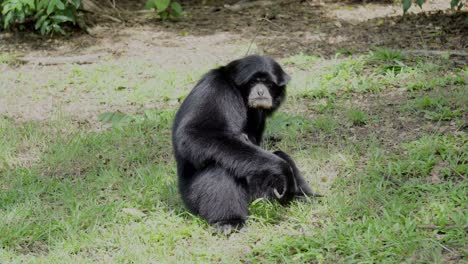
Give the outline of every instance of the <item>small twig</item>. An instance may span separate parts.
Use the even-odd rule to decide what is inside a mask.
[[[427,47],[426,42],[424,40],[421,30],[418,30],[419,35],[421,43],[423,43],[423,46],[425,50]]]
[[[103,17],[111,20],[115,22],[122,23],[123,21],[113,16],[106,12],[105,11],[101,6],[97,5],[94,1],[88,0],[83,0],[82,5],[82,9],[80,10],[94,14],[94,15]]]
[[[260,31],[263,26],[264,22],[264,18],[262,18],[259,25],[258,26],[254,36],[251,41],[249,45],[248,49],[245,55],[246,56],[248,55],[252,46]]]
[[[468,180],[468,178],[467,178],[460,173],[454,168],[449,165],[447,165],[448,167],[460,177],[464,180],[466,180],[464,181]]]
[[[116,2],[115,0],[109,0],[110,3],[113,8],[117,14],[118,17],[122,19],[121,12],[120,8],[117,7]]]
[[[428,229],[435,230],[443,228],[461,228],[465,230],[468,229],[468,225],[463,226],[449,225],[442,226],[430,225],[424,225],[422,226],[417,226],[417,228],[424,229]]]
[[[384,174],[383,177],[385,180],[389,181],[397,186],[401,186],[401,182],[396,179],[390,175],[388,174]]]
[[[102,17],[107,18],[115,22],[122,23],[123,21],[110,15],[106,14],[95,14]]]
[[[136,13],[137,14],[141,14],[154,13],[156,12],[152,9],[150,10],[139,10],[133,11],[125,10],[125,13],[132,14]]]
[[[439,242],[433,239],[428,239],[438,245],[447,251],[451,253],[453,253],[453,251]]]
[[[402,53],[421,55],[438,55],[438,56],[447,54],[457,56],[461,56],[463,57],[468,56],[468,52],[453,50],[441,51],[443,50],[406,50]]]

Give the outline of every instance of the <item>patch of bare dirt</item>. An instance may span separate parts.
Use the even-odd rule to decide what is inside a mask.
[[[384,3],[377,1],[371,1],[373,2],[350,5],[344,7],[338,3],[334,3],[331,12],[327,13],[330,18],[347,21],[351,23],[357,23],[380,18],[393,17],[402,16],[402,6],[399,4],[392,4],[390,0]],[[407,14],[416,14],[426,12],[430,12],[442,10],[447,10],[450,4],[446,1],[430,0],[425,2],[425,3],[421,9],[416,5],[409,9]]]
[[[145,108],[159,108],[167,104],[155,98],[141,105],[136,105],[123,99],[112,103],[102,101],[101,91],[90,91],[77,94],[72,85],[60,92],[51,92],[45,87],[56,80],[60,80],[70,75],[71,68],[66,66],[73,60],[79,58],[73,63],[88,64],[136,60],[156,66],[155,71],[162,69],[175,69],[181,74],[192,72],[210,65],[221,64],[243,55],[245,48],[241,47],[243,43],[238,36],[228,33],[219,33],[208,36],[183,36],[168,32],[161,32],[148,26],[141,26],[129,28],[123,28],[111,35],[106,27],[98,27],[94,30],[100,41],[94,45],[88,42],[90,37],[83,35],[76,38],[77,42],[70,45],[62,45],[52,49],[32,49],[24,51],[24,57],[20,60],[28,60],[30,62],[13,68],[5,64],[0,64],[0,68],[6,76],[7,72],[15,73],[20,72],[35,79],[35,84],[40,84],[45,88],[33,90],[20,80],[12,80],[0,86],[0,102],[0,115],[6,115],[17,120],[45,120],[63,113],[70,114],[80,120],[87,120],[96,121],[98,114],[107,111],[120,111],[128,113],[135,113],[141,111]],[[82,63],[83,58],[92,58],[92,60]]]
[[[210,38],[219,34],[228,34],[234,39],[246,41],[253,40],[266,53],[277,56],[296,54],[302,51],[326,56],[335,54],[336,51],[345,48],[355,52],[362,52],[376,46],[383,46],[402,49],[407,48],[417,49],[426,48],[453,50],[468,49],[468,35],[463,33],[468,31],[466,6],[463,12],[450,11],[447,0],[432,0],[425,3],[422,9],[413,6],[407,14],[403,16],[401,4],[378,3],[370,4],[352,4],[334,1],[308,0],[310,1],[290,0],[262,7],[246,9],[237,12],[225,8],[224,3],[233,1],[209,1],[204,5],[196,1],[182,1],[186,15],[177,22],[159,21],[154,14],[138,11],[144,7],[144,1],[118,1],[117,5],[122,12],[118,12],[121,23],[117,23],[98,16],[90,16],[94,22],[90,24],[90,34],[78,33],[66,38],[45,39],[33,34],[0,34],[0,39],[5,40],[0,50],[45,50],[54,54],[66,52],[79,52],[86,48],[106,45],[110,43],[118,49],[126,39],[131,41],[133,37],[140,38],[142,34],[163,46],[183,46],[188,43],[196,45],[189,40],[195,36],[206,36]],[[200,43],[200,45],[208,44],[210,48],[223,48],[216,43]],[[162,42],[158,35],[166,39]]]

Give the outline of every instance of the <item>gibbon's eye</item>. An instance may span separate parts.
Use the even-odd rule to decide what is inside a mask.
[[[271,89],[271,88],[275,88],[275,86],[273,82],[266,80],[262,82],[264,85]]]

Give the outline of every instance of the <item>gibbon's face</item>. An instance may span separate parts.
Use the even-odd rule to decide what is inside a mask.
[[[250,89],[248,96],[248,103],[249,107],[259,109],[274,110],[280,105],[284,98],[285,92],[285,87],[278,86],[272,81],[267,78],[267,76],[258,76],[253,78],[247,85]]]

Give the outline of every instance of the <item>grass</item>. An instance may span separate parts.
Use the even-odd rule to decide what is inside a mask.
[[[177,107],[201,72],[183,73],[176,70],[157,68],[144,62],[130,63],[122,59],[90,65],[64,66],[61,73],[52,72],[46,81],[37,81],[16,67],[0,73],[4,85],[16,83],[15,93],[8,93],[0,86],[0,93],[10,99],[28,93],[39,99],[73,88],[77,91],[64,95],[64,100],[75,100],[84,94],[95,94],[103,104],[117,105],[125,99],[138,104],[157,101],[176,103],[134,112],[107,111],[95,114],[98,124],[75,122],[64,114],[41,121],[19,121],[3,115],[0,120],[0,263],[114,262],[121,263],[177,262],[330,263],[444,263],[466,258],[467,190],[466,81],[466,69],[452,68],[447,60],[440,59],[408,58],[397,51],[379,50],[365,55],[326,60],[301,54],[283,60],[293,78],[285,105],[268,123],[264,145],[267,150],[281,149],[292,155],[313,189],[326,196],[306,203],[294,202],[289,208],[265,201],[256,201],[250,206],[251,216],[244,230],[229,237],[213,234],[213,229],[197,217],[189,214],[178,197],[175,166],[170,143],[170,127]],[[414,83],[430,83],[431,89],[408,88]],[[41,74],[47,73],[47,68],[40,68]]]
[[[347,116],[351,124],[356,126],[360,126],[365,125],[368,121],[368,116],[362,111],[358,109],[349,109],[348,113],[347,111]]]

